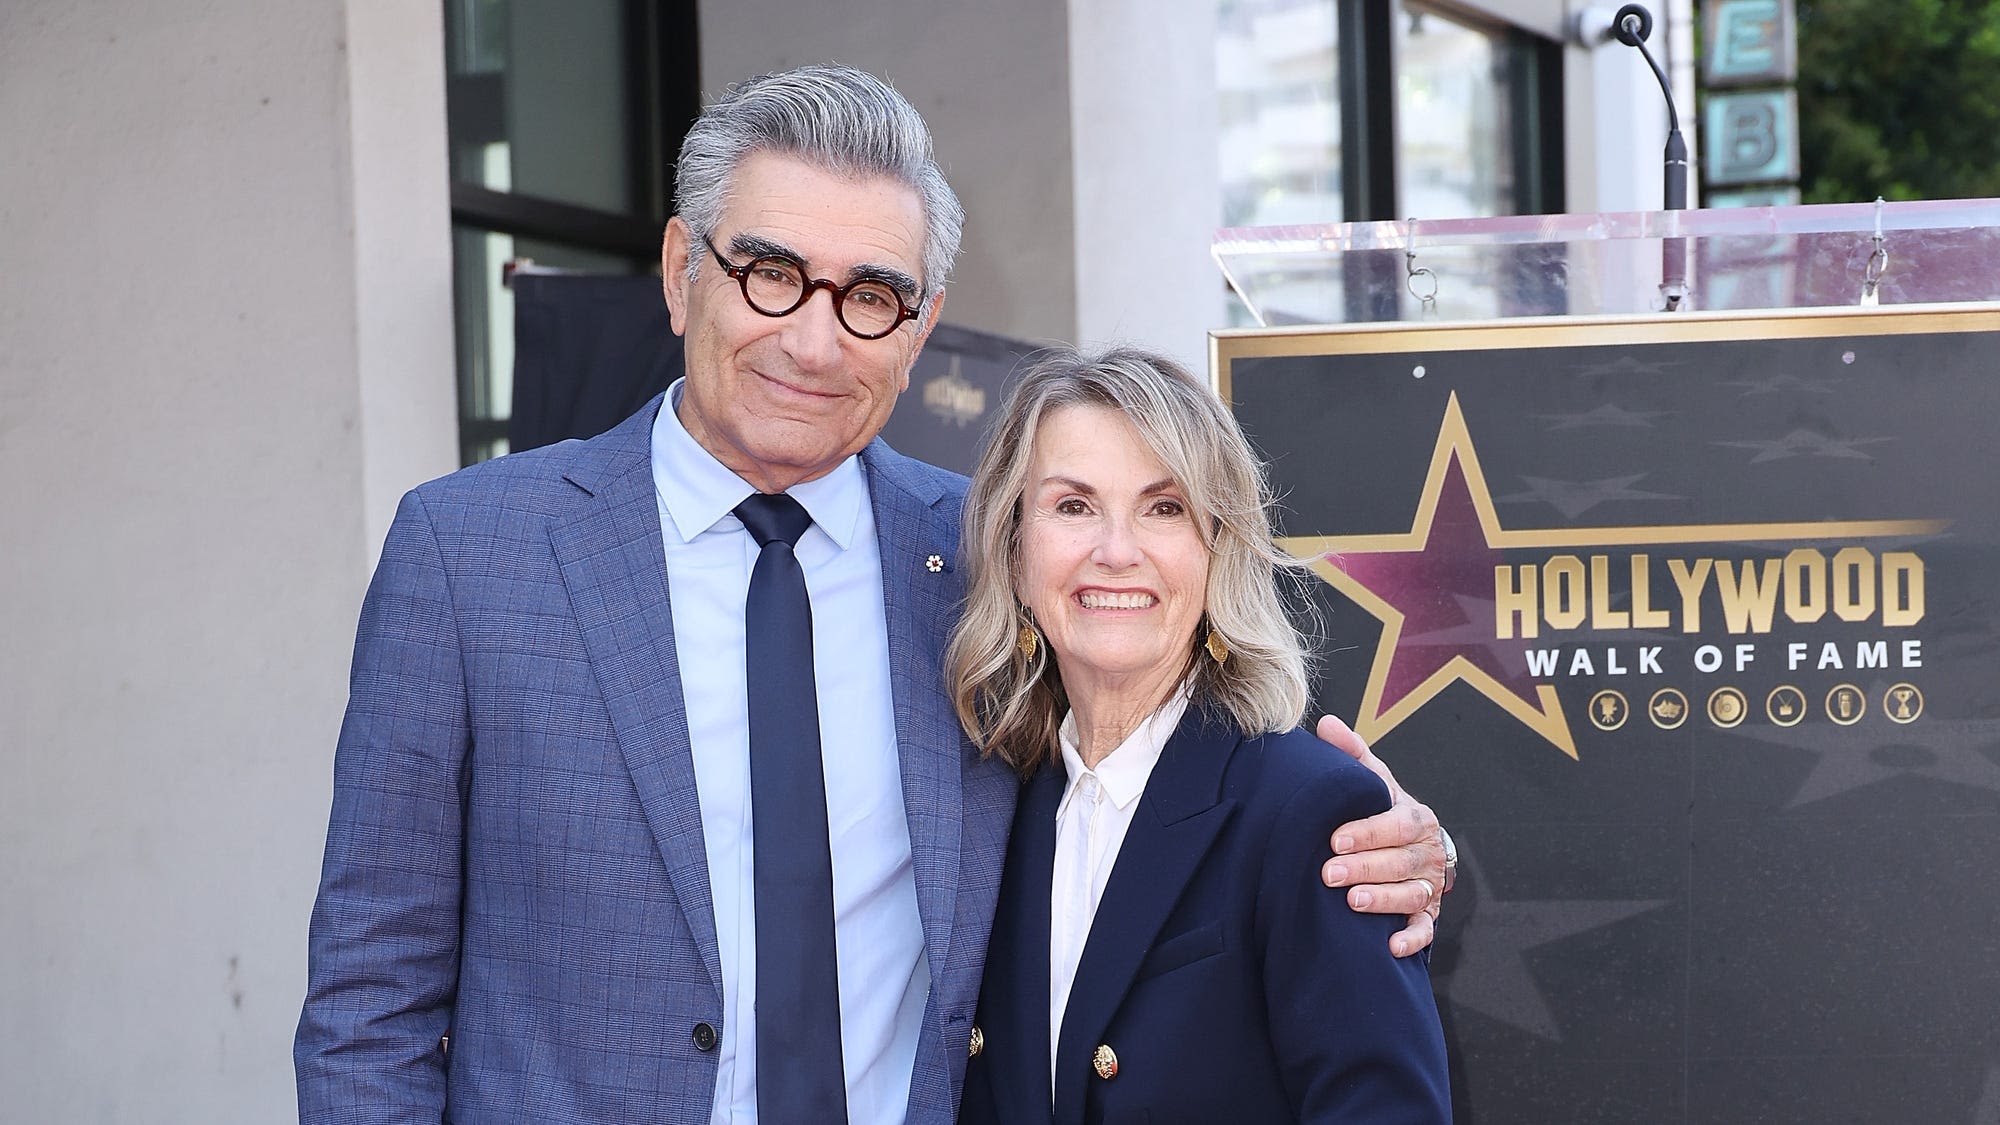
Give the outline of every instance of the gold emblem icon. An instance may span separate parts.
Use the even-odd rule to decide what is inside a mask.
[[[1655,726],[1664,730],[1676,729],[1685,722],[1689,708],[1687,697],[1679,689],[1663,688],[1655,692],[1648,704],[1648,714]]]
[[[1766,716],[1776,726],[1787,727],[1797,725],[1805,716],[1807,704],[1802,690],[1790,685],[1782,685],[1773,689],[1766,698]]]
[[[1589,704],[1589,717],[1594,726],[1603,731],[1614,731],[1623,726],[1629,714],[1629,706],[1625,696],[1615,689],[1604,689],[1594,695]]]
[[[1093,1054],[1092,1063],[1095,1072],[1101,1079],[1109,1080],[1115,1077],[1118,1071],[1118,1061],[1115,1052],[1107,1045],[1099,1045]]]
[[[1829,691],[1825,701],[1826,710],[1830,719],[1837,724],[1845,726],[1853,725],[1862,718],[1866,710],[1866,698],[1860,689],[1850,684],[1838,684]]]
[[[1924,701],[1922,694],[1915,686],[1908,683],[1897,683],[1885,690],[1883,701],[1884,712],[1891,720],[1900,724],[1907,724],[1915,721],[1923,713]]]
[[[976,1025],[971,1028],[969,1040],[968,1057],[978,1057],[983,1051],[985,1040],[983,1030]]]
[[[1733,687],[1725,686],[1712,691],[1707,703],[1707,713],[1712,723],[1719,728],[1733,728],[1742,722],[1748,709],[1746,697],[1741,691]]]

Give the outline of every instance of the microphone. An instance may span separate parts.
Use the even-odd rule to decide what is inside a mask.
[[[1670,211],[1686,210],[1688,203],[1688,149],[1680,127],[1677,109],[1667,74],[1645,44],[1655,25],[1650,11],[1641,4],[1629,3],[1620,8],[1614,17],[1611,33],[1618,41],[1639,51],[1652,69],[1661,87],[1669,117],[1669,131],[1664,151],[1664,209]],[[1685,240],[1666,238],[1663,242],[1663,282],[1661,287],[1666,299],[1666,311],[1677,311],[1686,291]]]

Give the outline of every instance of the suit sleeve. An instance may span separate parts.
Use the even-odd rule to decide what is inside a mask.
[[[442,1037],[449,1033],[459,962],[464,780],[470,742],[464,674],[447,573],[434,526],[421,496],[405,495],[362,607],[350,680],[350,696],[336,750],[333,797],[321,883],[310,923],[308,991],[294,1047],[301,1125],[440,1122],[447,1102]]]
[[[1258,931],[1264,954],[1264,980],[1273,1044],[1298,1121],[1449,1122],[1449,1082],[1441,1030],[1428,977],[1428,957],[1393,958],[1388,940],[1401,918],[1354,913],[1342,892],[1322,886],[1318,874],[1332,830],[1339,824],[1383,811],[1390,806],[1385,787],[1371,774],[1356,766],[1314,776],[1293,794],[1278,815],[1260,876]]]

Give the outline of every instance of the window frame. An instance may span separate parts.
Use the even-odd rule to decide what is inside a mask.
[[[682,139],[701,110],[697,0],[620,0],[625,70],[623,98],[628,124],[623,142],[629,162],[631,210],[608,210],[462,181],[453,167],[449,199],[455,250],[462,232],[508,235],[626,259],[638,273],[657,269],[662,229],[675,201],[674,162]],[[493,330],[484,305],[472,307],[491,279],[467,276],[455,260],[454,296],[460,461],[466,465],[503,451],[512,406],[503,413],[491,405],[493,376],[478,359],[482,337]],[[499,98],[466,96],[468,85],[498,80],[498,74],[465,74],[452,62],[463,41],[463,0],[444,0],[448,125],[453,151],[465,136],[505,138],[505,122],[488,119],[479,108],[499,104]]]

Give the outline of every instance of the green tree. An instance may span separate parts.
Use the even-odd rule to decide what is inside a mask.
[[[1879,195],[1891,199],[2000,197],[2000,0],[1797,0],[1802,196],[1809,203],[1866,201]]]

